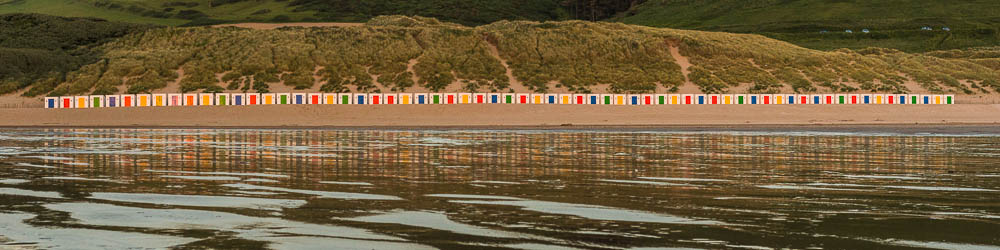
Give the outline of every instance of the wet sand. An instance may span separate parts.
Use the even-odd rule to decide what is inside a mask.
[[[848,130],[867,127],[882,128],[875,131],[931,127],[956,132],[973,132],[982,130],[992,134],[998,132],[996,128],[1000,121],[1000,105],[913,105],[909,106],[873,105],[849,105],[837,106],[815,105],[708,105],[616,106],[468,104],[464,105],[383,105],[369,106],[347,105],[294,105],[207,107],[163,107],[87,109],[0,109],[0,126],[7,127],[217,127],[240,128],[373,128],[550,128],[561,129],[615,127],[620,128],[697,128],[712,127],[735,128],[774,128],[779,131],[794,128],[843,128]]]

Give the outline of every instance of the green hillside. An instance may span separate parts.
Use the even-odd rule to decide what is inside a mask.
[[[152,28],[154,26],[112,22],[95,19],[58,17],[33,14],[16,14],[12,15],[0,15],[0,93],[12,92],[30,85],[46,86],[35,90],[52,88],[59,82],[65,80],[65,73],[77,69],[83,65],[91,64],[99,60],[100,51],[94,48],[115,38]],[[44,92],[30,92],[29,95],[44,94]]]
[[[164,25],[197,25],[227,22],[307,22],[315,21],[334,22],[364,22],[379,15],[400,15],[433,17],[445,21],[469,25],[481,25],[503,20],[557,20],[578,18],[599,20],[610,17],[632,6],[633,0],[603,0],[599,1],[581,0],[429,0],[423,1],[399,0],[170,0],[0,0],[0,14],[19,13],[35,13],[74,17],[92,17],[115,21]]]
[[[362,92],[408,91],[418,87],[434,91],[461,89],[465,91],[513,91],[515,81],[536,92],[596,92],[633,93],[674,92],[688,84],[708,93],[747,92],[759,93],[872,91],[883,92],[990,93],[1000,91],[1000,62],[995,49],[947,51],[924,55],[884,49],[817,51],[760,36],[644,27],[614,23],[598,23],[579,21],[553,22],[502,21],[487,25],[471,27],[424,18],[387,16],[378,17],[360,27],[294,28],[259,30],[230,27],[161,28],[130,34],[93,49],[100,55],[97,61],[65,74],[65,81],[45,80],[32,85],[33,93],[56,95],[127,92],[136,93],[155,91],[178,79],[182,90],[194,92],[239,91],[267,91],[278,83],[301,89],[317,88],[327,92],[357,91]],[[685,71],[677,58],[690,60],[691,66]],[[680,55],[671,55],[674,48]]]
[[[841,48],[859,49],[869,47],[892,48],[912,52],[1000,45],[998,33],[1000,26],[1000,1],[986,0],[929,1],[925,0],[768,0],[726,0],[708,1],[686,0],[650,0],[613,19],[627,23],[659,27],[760,34],[810,48],[826,50]],[[924,26],[933,27],[932,31],[920,30]],[[943,31],[942,27],[948,27],[952,31]],[[871,33],[863,33],[862,29],[869,29]],[[848,29],[853,30],[852,34],[844,33]]]
[[[38,13],[63,16],[100,18],[113,21],[174,26],[194,26],[222,23],[247,22],[365,22],[376,16],[385,15],[423,16],[470,26],[487,24],[503,20],[526,20],[541,21],[564,20],[603,20],[658,27],[759,34],[812,49],[831,50],[842,48],[859,49],[871,47],[890,48],[908,52],[920,52],[1000,45],[1000,1],[982,0],[932,1],[920,0],[721,0],[715,1],[681,0],[428,0],[421,1],[399,0],[75,0],[0,0],[0,13]],[[926,26],[935,30],[920,30]]]

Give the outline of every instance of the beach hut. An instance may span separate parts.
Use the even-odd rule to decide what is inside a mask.
[[[572,104],[576,103],[575,96],[572,94],[562,94],[558,95],[559,104]]]
[[[202,106],[210,106],[215,105],[214,98],[215,100],[215,98],[214,94],[208,93],[202,93],[198,95],[199,97],[199,105]]]
[[[457,103],[462,104],[469,104],[473,103],[473,97],[471,93],[458,93],[458,99]]]
[[[215,96],[215,105],[222,106],[227,106],[232,105],[232,98],[230,94],[224,93],[216,93]]]
[[[898,100],[897,102],[898,98],[897,95],[890,94],[886,94],[885,97],[886,104],[897,104]]]
[[[198,102],[198,98],[197,94],[183,94],[182,99],[182,105],[185,106],[196,106]]]
[[[720,95],[721,103],[722,104],[727,104],[725,105],[734,104],[733,99],[734,101],[734,95],[724,94],[725,95]]]
[[[497,94],[501,96],[500,97],[499,102],[496,103],[502,103],[509,104],[516,103],[516,94],[510,93],[504,93],[502,94]]]
[[[400,94],[396,93],[391,93],[389,94],[384,94],[383,96],[385,99],[385,103],[388,104],[400,104]]]
[[[428,104],[443,104],[444,102],[444,95],[439,93],[432,93],[428,95]]]
[[[377,104],[381,105],[382,104],[386,104],[385,102],[385,98],[384,94],[376,93],[370,93],[372,94],[368,94],[368,100],[369,104]]]
[[[334,93],[323,93],[321,95],[319,103],[315,103],[318,104],[326,104],[330,105],[337,104],[338,102],[338,94]]]
[[[544,94],[531,94],[530,99],[530,103],[533,104],[542,104],[544,100]]]
[[[353,104],[363,105],[366,104],[370,104],[369,99],[367,94],[362,94],[358,93],[360,94],[354,94],[352,98]]]
[[[398,96],[398,100],[397,103],[400,104],[413,104],[414,100],[413,98],[413,94],[407,93],[403,93],[396,95]]]
[[[597,94],[587,94],[586,97],[586,102],[591,105],[596,105],[601,103],[601,95]]]
[[[653,100],[654,98],[654,103],[658,105],[668,105],[669,103],[669,95],[667,94],[655,94]]]
[[[152,95],[148,94],[140,94],[136,95],[136,107],[148,107],[153,106],[153,102]]]
[[[165,94],[152,94],[152,106],[160,107],[167,106],[167,95]]]
[[[706,103],[707,104],[721,104],[720,95],[716,94],[709,94],[705,97],[707,98]]]
[[[887,104],[886,101],[886,95],[882,94],[873,94],[875,100],[875,104]]]
[[[105,95],[104,100],[105,98],[105,107],[120,107],[120,96],[118,95]]]
[[[262,103],[262,95],[259,93],[246,93],[245,96],[245,105],[261,105]]]
[[[861,95],[857,94],[848,94],[849,104],[859,104],[862,102],[861,97]]]
[[[872,97],[874,97],[870,94],[860,94],[858,95],[859,99],[859,104],[873,104],[873,100]]]
[[[800,102],[796,99],[797,95],[791,94],[786,94],[782,96],[784,98],[786,102],[784,103],[789,104],[795,104]]]
[[[55,109],[60,107],[59,102],[59,98],[57,97],[46,97],[44,98],[45,108],[50,109]]]
[[[88,104],[90,108],[100,108],[105,106],[104,96],[102,95],[93,95],[88,97]]]
[[[955,96],[953,95],[945,95],[944,97],[945,101],[944,104],[955,104]]]
[[[707,95],[703,94],[695,94],[693,98],[694,98],[694,103],[692,104],[706,104],[707,102]]]
[[[64,108],[75,108],[75,104],[74,99],[73,97],[67,97],[63,96],[65,97],[59,97],[61,106],[59,107]]]
[[[480,93],[476,95],[482,94],[483,98],[483,102],[481,103],[488,104],[495,104],[502,103],[502,95],[499,93]]]
[[[559,99],[559,95],[557,94],[546,94],[544,103],[549,104],[558,104],[559,102],[558,97]]]
[[[642,105],[641,95],[626,95],[626,103],[629,105]]]
[[[487,93],[475,93],[474,96],[474,102],[477,104],[482,104],[491,103],[489,97],[490,95]]]
[[[530,95],[528,94],[515,94],[515,99],[514,103],[524,104],[529,103],[530,103]]]
[[[260,104],[263,105],[271,105],[276,104],[276,94],[270,93],[266,93],[264,94],[260,94]]]
[[[681,97],[681,104],[685,104],[686,105],[695,103],[693,94],[682,94]]]
[[[446,104],[454,104],[458,103],[458,94],[454,93],[445,93],[444,95],[444,99],[443,103]]]
[[[179,94],[166,94],[166,106],[182,106],[183,102],[182,103],[183,95]]]
[[[671,94],[667,96],[668,101],[667,99],[668,104],[675,105],[681,104],[681,99],[682,99],[681,95],[675,94]]]
[[[897,104],[908,104],[909,102],[909,95],[899,94],[895,96],[898,98],[896,100]]]
[[[799,95],[795,98],[797,98],[797,104],[808,104],[812,103],[811,100],[812,99],[810,95]]]
[[[613,104],[616,105],[626,105],[628,104],[627,99],[627,95],[619,94],[614,94],[613,97]]]
[[[747,99],[746,94],[734,94],[736,95],[732,95],[733,100],[732,103],[733,104],[745,104],[747,103]]]
[[[942,95],[934,95],[933,98],[933,104],[943,104],[944,98]]]
[[[429,102],[429,94],[425,93],[414,93],[416,94],[411,94],[411,100],[412,104],[428,104]]]
[[[340,105],[349,104],[353,104],[354,98],[353,99],[353,94],[347,93],[339,93],[338,92],[337,97],[338,95],[336,104],[342,104]]]
[[[135,107],[137,102],[136,100],[136,96],[134,95],[120,95],[119,98],[119,107]]]
[[[599,105],[609,105],[613,104],[613,95],[609,94],[597,94],[598,98],[597,103]]]
[[[89,108],[89,96],[77,96],[75,97],[74,98],[75,102],[74,107],[77,108]]]
[[[240,93],[233,93],[235,94],[230,94],[230,99],[231,99],[229,104],[235,106],[242,106],[247,105],[247,101],[246,94]]]
[[[771,100],[772,103],[770,104],[786,104],[786,100],[787,101],[782,94],[774,94],[776,95],[771,95],[772,99]]]
[[[325,103],[324,94],[322,93],[308,93],[307,96],[307,104],[316,105],[323,104]]]
[[[848,99],[848,95],[844,94],[836,94],[834,97],[834,104],[847,104],[849,103]]]
[[[293,104],[293,97],[292,93],[278,93],[277,96],[277,104],[287,105],[289,104]]]
[[[572,94],[571,97],[571,103],[580,105],[583,104],[587,104],[588,102],[588,95],[586,94]]]
[[[375,105],[378,104],[385,104],[385,100],[383,94],[372,93],[367,95],[367,104]]]
[[[773,100],[772,95],[762,94],[763,95],[758,95],[759,97],[758,103],[756,104],[773,104]]]

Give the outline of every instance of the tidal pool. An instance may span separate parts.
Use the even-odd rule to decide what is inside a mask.
[[[938,135],[877,133],[765,132],[671,132],[450,130],[446,131],[408,130],[107,129],[4,129],[0,137],[0,249],[219,248],[268,249],[457,249],[484,248],[531,249],[901,249],[924,248],[953,249],[1000,249],[1000,135]]]

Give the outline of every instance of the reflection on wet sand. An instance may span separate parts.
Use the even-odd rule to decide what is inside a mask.
[[[1000,168],[1000,136],[940,136],[832,133],[668,133],[577,131],[393,131],[371,130],[158,130],[136,129],[18,129],[0,132],[0,249],[9,246],[72,249],[150,247],[320,249],[510,248],[514,249],[773,248],[828,249],[897,248],[987,249],[1000,247],[994,232],[1000,222]],[[74,244],[97,236],[103,240]]]

